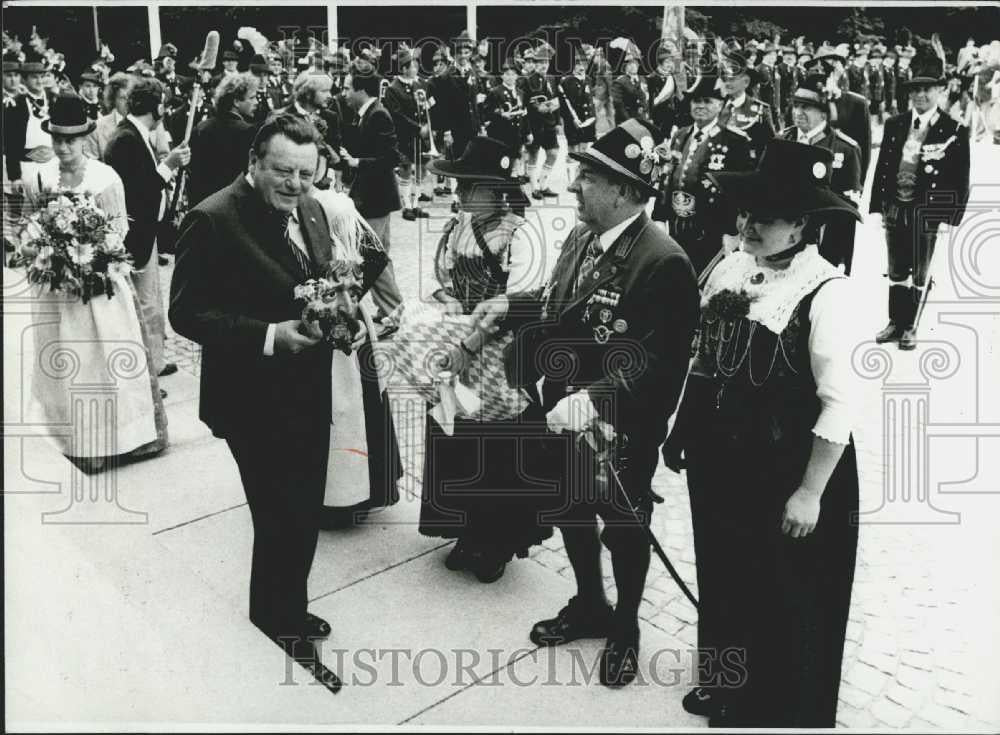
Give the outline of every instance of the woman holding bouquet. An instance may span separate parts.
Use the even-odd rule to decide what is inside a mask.
[[[755,172],[709,174],[737,207],[741,249],[721,260],[708,277],[702,293],[702,314],[696,353],[674,429],[663,448],[665,463],[677,471],[685,455],[695,540],[699,597],[698,647],[715,653],[699,669],[701,684],[683,699],[686,710],[711,717],[711,725],[806,728],[835,726],[841,667],[857,548],[858,476],[851,431],[857,393],[850,355],[863,340],[850,313],[852,282],[820,256],[816,245],[822,224],[841,218],[860,218],[853,204],[830,189],[833,154],[826,149],[777,139],[770,141]],[[735,655],[727,665],[726,649]]]
[[[334,351],[332,362],[332,420],[326,488],[321,529],[345,528],[363,522],[370,510],[395,504],[399,499],[397,482],[402,475],[402,466],[389,404],[374,369],[371,342],[365,341],[356,351]],[[368,306],[357,302],[369,289],[379,289],[378,277],[388,261],[388,256],[371,227],[359,214],[351,198],[320,183],[311,190],[311,196],[323,206],[334,247],[329,273],[338,273],[339,286],[346,289],[352,304],[357,306],[359,320],[372,341],[379,339]],[[322,183],[326,178],[329,159],[322,154],[315,179]]]
[[[427,420],[420,529],[423,535],[458,539],[444,563],[451,571],[472,570],[481,582],[490,583],[502,577],[507,562],[516,554],[523,557],[529,547],[551,535],[551,528],[541,528],[536,524],[537,507],[524,495],[531,485],[522,469],[523,415],[507,421],[480,422],[456,417],[451,436],[430,416]],[[435,274],[441,286],[434,295],[449,314],[471,314],[477,304],[509,289],[528,290],[548,274],[539,271],[540,260],[525,232],[525,217],[515,214],[530,203],[511,174],[510,150],[505,143],[484,136],[472,139],[460,159],[453,161],[432,160],[427,169],[434,174],[457,179],[461,209],[446,226],[435,257]],[[483,344],[481,331],[451,347],[450,371],[458,375]]]
[[[133,459],[155,455],[167,446],[166,418],[155,372],[144,347],[143,330],[129,276],[132,267],[125,256],[123,241],[128,228],[124,190],[121,179],[110,166],[84,155],[84,140],[97,124],[87,118],[83,100],[71,92],[60,94],[52,104],[50,117],[41,127],[51,135],[55,158],[39,166],[37,175],[24,181],[27,225],[21,237],[20,261],[27,266],[30,281],[42,284],[33,302],[35,358],[32,379],[32,413],[67,457],[85,471],[100,471],[112,457]],[[74,415],[74,386],[103,385],[115,402],[115,425],[95,424],[80,426],[85,417]],[[91,197],[108,225],[102,242],[79,241],[82,222],[77,197]],[[32,218],[33,213],[59,205],[65,209],[51,220],[51,226],[73,236],[64,261],[53,247],[52,231],[43,232]],[[97,275],[105,276],[99,288],[92,286]],[[65,198],[51,203],[62,194]]]

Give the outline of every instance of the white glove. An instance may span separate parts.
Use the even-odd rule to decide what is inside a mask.
[[[547,425],[552,432],[557,433],[564,431],[580,432],[588,429],[599,416],[585,389],[568,395],[559,401],[553,409],[546,416]]]

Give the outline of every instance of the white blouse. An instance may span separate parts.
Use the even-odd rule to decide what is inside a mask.
[[[800,301],[822,283],[813,299],[809,313],[810,329],[808,344],[811,367],[821,405],[821,412],[812,430],[815,435],[834,443],[846,444],[849,440],[860,393],[857,375],[852,366],[852,355],[857,346],[867,340],[859,327],[865,322],[853,313],[859,301],[855,293],[855,284],[821,256],[813,244],[795,256],[786,269],[778,270],[760,266],[753,255],[738,251],[725,258],[710,275],[702,294],[702,308],[706,306],[711,296],[724,289],[745,290],[752,299],[747,317],[777,334],[784,330]],[[755,284],[750,280],[764,273],[763,283]]]
[[[109,217],[113,229],[123,240],[129,229],[125,195],[123,183],[116,171],[110,166],[97,160],[85,157],[85,166],[81,183],[71,189],[60,185],[59,158],[54,158],[38,167],[38,176],[25,178],[24,184],[28,200],[34,205],[38,200],[40,183],[42,192],[69,191],[79,194],[92,194],[98,205]]]

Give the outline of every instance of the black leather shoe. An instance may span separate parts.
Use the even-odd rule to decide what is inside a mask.
[[[901,331],[899,327],[894,322],[890,321],[886,327],[875,335],[875,342],[879,344],[898,341],[900,337]]]
[[[171,375],[178,372],[178,366],[174,363],[166,363],[163,368],[158,374],[159,377],[163,377]]]
[[[494,582],[500,579],[504,575],[506,564],[506,559],[502,559],[495,554],[487,552],[476,554],[473,556],[470,568],[480,582],[486,584]]]
[[[425,193],[421,193],[418,198],[418,202],[433,202],[433,197]]]
[[[903,331],[898,340],[898,349],[905,351],[910,351],[916,349],[917,343],[917,334],[916,329],[911,327]]]
[[[532,191],[531,195],[533,199],[540,200],[544,199],[544,194],[541,192],[543,191],[535,190],[533,191]]]
[[[439,186],[434,188],[434,194],[440,196],[447,196],[452,194],[452,191],[450,187],[443,186]]]
[[[417,218],[428,218],[431,216],[421,208],[419,207],[412,210]]]
[[[694,687],[682,700],[682,707],[689,713],[700,716],[713,717],[718,716],[724,708],[720,694],[712,687]]]
[[[468,567],[469,557],[466,546],[462,539],[458,539],[444,560],[446,568],[452,571],[463,571]]]
[[[323,619],[313,614],[307,612],[302,631],[302,636],[310,640],[325,639],[329,637],[332,631],[331,625]]]
[[[556,198],[560,195],[550,189],[547,186],[544,190],[543,188],[540,193],[547,198]]]
[[[415,221],[417,217],[414,210],[410,208],[404,208],[402,211],[402,219],[410,221]]]
[[[608,639],[601,656],[599,670],[601,683],[605,686],[615,688],[625,686],[632,682],[636,677],[638,670],[639,633],[637,629],[625,634],[616,634]]]
[[[160,395],[161,399],[165,399],[166,398],[168,394],[166,390],[162,389],[160,389]]]
[[[533,644],[540,646],[556,646],[584,638],[606,638],[611,628],[613,611],[610,605],[605,605],[604,609],[587,606],[574,596],[555,618],[540,621],[533,626],[529,636]]]

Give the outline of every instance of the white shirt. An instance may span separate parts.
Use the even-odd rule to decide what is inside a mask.
[[[816,126],[804,134],[799,128],[797,142],[801,143],[810,144],[813,139],[821,134],[825,129],[827,124],[825,120],[822,121]]]
[[[696,147],[696,140],[700,142],[707,138],[718,125],[718,117],[715,117],[709,124],[702,128],[699,128],[695,123],[694,129],[690,137],[688,156]]]
[[[739,107],[745,103],[746,97],[746,93],[742,92],[738,97],[730,98],[729,105],[733,108]]]
[[[130,114],[125,118],[130,121],[137,129],[155,163],[157,163],[157,159],[155,151],[152,145],[150,129],[140,120],[133,115]],[[156,168],[157,172],[166,182],[170,181],[173,175],[173,170],[164,163],[158,163]],[[160,214],[162,217],[162,206]]]
[[[624,220],[603,233],[599,237],[598,244],[602,253],[606,251],[631,224],[642,214],[644,210],[640,211]]]
[[[370,97],[366,102],[362,104],[358,111],[358,117],[359,121],[362,119],[365,113],[371,105],[373,105],[378,99],[374,97]]]
[[[308,257],[311,258],[306,245],[298,217],[298,207],[289,216],[287,236],[297,248]],[[274,344],[276,328],[277,324],[271,323],[267,329],[263,351],[264,356],[274,356]],[[254,183],[252,177],[249,173],[244,177],[248,184],[252,187]]]
[[[933,122],[932,118],[934,118],[937,111],[937,106],[932,106],[928,111],[922,114],[918,114],[914,108],[912,111],[912,116],[910,124],[910,128],[913,129],[913,121],[920,120],[919,130],[923,130],[929,126]]]

